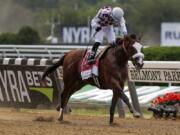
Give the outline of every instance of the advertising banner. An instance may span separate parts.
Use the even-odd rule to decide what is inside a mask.
[[[47,107],[50,106],[56,102],[58,93],[56,88],[56,84],[53,76],[46,77],[45,82],[46,83],[41,83],[41,76],[43,73],[45,67],[43,66],[31,66],[25,65],[27,66],[19,65],[0,65],[0,106],[8,106],[29,107],[36,107],[39,105],[43,105]]]
[[[168,82],[175,83],[180,83],[180,68],[179,70],[161,69],[143,69],[139,70],[131,69],[129,71],[130,80],[132,81],[139,82],[149,82],[166,83],[170,83]]]
[[[142,69],[138,70],[135,69],[131,62],[129,62],[129,67],[128,71],[129,79],[130,81],[139,82],[145,82],[162,83],[180,83],[180,62],[162,61],[144,61],[144,65]]]
[[[161,46],[180,46],[180,23],[162,23],[161,26]]]
[[[92,35],[95,33],[90,27],[86,26],[59,26],[60,32],[60,43],[67,44],[86,44],[86,45],[90,43],[92,39]],[[114,30],[117,36],[121,34],[120,29],[117,27],[115,27]]]

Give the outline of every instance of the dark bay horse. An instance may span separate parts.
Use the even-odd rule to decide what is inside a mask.
[[[115,108],[117,101],[119,97],[126,103],[131,113],[133,113],[133,109],[129,101],[128,97],[124,94],[123,90],[124,88],[124,84],[127,79],[128,75],[128,60],[132,60],[134,66],[138,69],[142,68],[143,64],[143,60],[144,56],[142,52],[141,53],[143,46],[139,43],[139,39],[134,33],[133,35],[127,36],[120,40],[117,40],[117,46],[111,47],[104,55],[101,59],[100,61],[99,68],[99,77],[98,77],[101,89],[111,89],[113,93],[112,101],[110,109],[110,124],[114,123],[113,122]],[[58,62],[53,65],[48,67],[44,72],[42,78],[44,78],[53,71],[60,66],[63,66],[63,73],[64,89],[61,95],[61,103],[58,105],[57,110],[60,111],[58,120],[63,120],[63,110],[67,103],[71,95],[75,92],[81,89],[84,85],[89,84],[96,86],[96,85],[92,78],[86,80],[82,80],[80,72],[80,66],[83,58],[85,54],[86,50],[80,49],[76,49],[78,50],[73,50],[64,55]]]

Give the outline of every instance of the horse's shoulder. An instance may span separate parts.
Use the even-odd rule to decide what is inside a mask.
[[[107,53],[110,48],[113,48],[109,45],[107,46],[101,50],[100,55],[99,53],[99,57],[100,59],[104,57]]]

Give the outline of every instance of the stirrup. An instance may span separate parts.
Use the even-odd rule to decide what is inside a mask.
[[[88,64],[91,64],[89,65],[94,64],[95,64],[95,59],[88,59]]]
[[[90,54],[87,61],[89,65],[90,64],[94,64],[95,62],[95,53],[90,53]]]

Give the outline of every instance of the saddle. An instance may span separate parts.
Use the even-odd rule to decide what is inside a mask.
[[[105,55],[109,48],[111,48],[110,44],[109,46],[108,46],[97,52],[96,56],[95,57],[95,63],[90,65],[89,65],[87,60],[89,55],[91,52],[91,50],[87,50],[81,63],[80,69],[81,75],[82,80],[84,80],[88,79],[92,77],[96,77],[96,81],[97,81],[97,77],[99,76],[98,68],[99,70],[99,63],[102,57]]]

